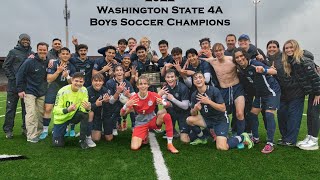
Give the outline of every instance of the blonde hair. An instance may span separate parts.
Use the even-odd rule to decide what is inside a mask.
[[[149,86],[150,84],[149,78],[145,75],[142,75],[138,78],[137,83],[138,85],[142,80],[146,80],[146,81],[148,84]]]
[[[146,50],[149,50],[151,45],[151,40],[147,37],[145,36],[140,39],[140,44],[141,46],[141,41],[146,40],[144,41],[148,41],[149,47],[145,47],[148,49]]]
[[[283,46],[282,61],[285,73],[288,76],[290,76],[292,70],[291,66],[288,62],[288,56],[285,52],[285,47],[287,44],[291,44],[293,47],[294,51],[293,56],[293,60],[298,64],[300,64],[301,60],[301,59],[303,56],[303,51],[300,47],[297,41],[292,39],[287,41],[286,41]]]

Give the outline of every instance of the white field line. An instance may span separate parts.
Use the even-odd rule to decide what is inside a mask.
[[[307,116],[307,114],[303,114],[303,116]]]
[[[153,157],[154,165],[158,179],[159,180],[168,180],[172,179],[170,178],[168,170],[165,164],[164,157],[163,159],[162,153],[160,149],[159,145],[155,137],[155,134],[153,133],[149,133],[149,138],[150,142],[151,152],[153,153]]]
[[[18,111],[18,112],[15,113],[17,114],[22,113],[20,112],[22,111]],[[5,117],[5,115],[0,115],[0,117]]]

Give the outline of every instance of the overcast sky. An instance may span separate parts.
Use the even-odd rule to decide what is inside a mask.
[[[80,42],[89,45],[89,55],[97,55],[96,51],[107,43],[116,44],[118,39],[133,37],[139,39],[143,36],[150,36],[152,43],[152,48],[158,50],[157,45],[158,41],[162,39],[168,40],[170,48],[177,46],[181,47],[184,51],[191,47],[199,49],[199,38],[208,37],[214,42],[224,42],[225,36],[230,33],[234,33],[238,36],[243,33],[248,34],[254,44],[254,5],[252,0],[175,0],[175,2],[161,2],[153,3],[142,0],[68,0],[69,9],[71,10],[71,17],[69,27],[71,45],[71,35],[77,36]],[[258,6],[258,47],[265,51],[266,44],[269,40],[274,39],[279,41],[281,45],[287,40],[292,38],[298,40],[303,48],[309,50],[315,54],[317,59],[319,59],[320,53],[319,43],[320,37],[319,33],[320,29],[320,0],[261,0]],[[50,44],[52,39],[56,37],[61,38],[65,45],[65,22],[63,16],[64,0],[1,0],[0,13],[0,21],[2,25],[0,29],[0,56],[6,56],[9,50],[15,46],[20,33],[27,33],[31,36],[32,46],[34,51],[36,50],[35,45],[40,41],[44,41]],[[128,27],[118,26],[114,27],[102,26],[90,26],[89,18],[110,19],[132,18],[149,19],[166,19],[172,17],[178,19],[231,19],[231,26],[203,26],[187,27],[177,26],[171,27],[167,26],[163,27]],[[152,7],[169,7],[169,10],[172,6],[191,7],[205,7],[206,11],[211,6],[221,6],[223,14],[212,14],[172,15],[146,14],[134,15],[122,14],[118,15],[104,14],[99,14],[96,7],[98,5],[117,7],[141,7],[145,6]]]

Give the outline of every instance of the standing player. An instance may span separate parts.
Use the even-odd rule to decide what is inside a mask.
[[[165,80],[167,85],[162,88],[163,89],[159,91],[159,95],[171,102],[172,106],[167,108],[168,113],[171,114],[173,127],[175,127],[176,122],[177,120],[179,125],[180,133],[180,140],[185,143],[189,143],[190,142],[189,133],[190,129],[186,122],[186,120],[189,115],[189,90],[186,85],[181,82],[178,82],[178,78],[174,69],[168,69],[166,72],[165,76]],[[174,134],[175,132],[175,128],[174,129]]]
[[[211,46],[211,42],[209,38],[204,38],[199,40],[201,49],[200,50],[198,53],[199,57],[202,58],[207,58],[212,57]]]
[[[59,52],[59,51],[62,47],[62,43],[61,39],[57,38],[54,38],[52,41],[52,48],[48,53],[47,57],[50,62],[53,58],[53,60],[58,59],[59,55],[58,56]]]
[[[51,115],[53,107],[55,102],[56,96],[60,88],[71,83],[71,78],[76,71],[75,67],[70,63],[69,64],[69,60],[71,56],[70,51],[68,48],[64,47],[59,50],[59,59],[53,63],[53,67],[47,69],[47,80],[49,84],[50,82],[45,98],[45,110],[43,120],[43,131],[39,137],[40,139],[44,139],[46,138],[48,134],[48,130],[51,119]]]
[[[275,111],[279,108],[280,100],[280,93],[281,95],[280,87],[276,79],[271,75],[276,75],[277,71],[256,60],[250,60],[249,57],[250,57],[244,49],[240,48],[236,48],[233,57],[234,61],[237,65],[242,76],[248,81],[252,84],[255,89],[255,97],[252,106],[251,110],[248,114],[246,118],[251,120],[253,123],[252,132],[253,130],[253,138],[259,139],[258,128],[259,126],[258,115],[264,108],[265,112],[265,116],[267,123],[267,143],[261,152],[264,153],[271,153],[274,149],[273,145],[274,139],[274,135],[276,126],[274,116]]]
[[[81,123],[80,128],[80,145],[82,149],[87,149],[89,147],[86,141],[86,136],[89,136],[88,131],[88,113],[91,109],[91,105],[88,101],[88,94],[87,89],[83,86],[84,82],[84,77],[83,73],[76,72],[71,80],[72,84],[65,86],[59,90],[57,95],[56,100],[53,111],[54,119],[54,124],[52,142],[54,146],[59,147],[63,147],[65,143],[64,142],[64,133],[65,135],[67,125],[71,123],[76,124],[80,122]]]
[[[224,53],[224,55],[228,56],[232,56],[233,51],[236,47],[236,41],[237,43],[236,36],[233,34],[228,34],[226,37],[226,42],[227,48]]]
[[[229,124],[228,118],[226,114],[226,108],[222,97],[220,91],[216,88],[209,85],[205,85],[205,76],[200,72],[198,72],[193,75],[193,82],[197,89],[191,96],[191,115],[187,119],[187,123],[191,126],[192,130],[198,137],[198,138],[189,144],[195,145],[200,144],[205,144],[208,142],[204,138],[203,131],[198,127],[213,129],[217,136],[216,139],[216,146],[218,150],[226,150],[237,147],[238,144],[241,143],[247,144],[249,149],[253,146],[253,142],[250,139],[247,133],[243,133],[240,135],[227,139],[228,134]],[[198,115],[200,111],[201,115]]]
[[[173,137],[173,127],[171,118],[170,114],[167,113],[165,109],[160,110],[156,115],[155,112],[155,108],[157,104],[164,105],[165,107],[169,107],[171,103],[169,102],[165,102],[157,93],[148,91],[149,86],[149,82],[148,78],[144,76],[140,76],[137,82],[137,86],[139,90],[139,92],[131,97],[129,101],[121,108],[120,115],[123,116],[127,114],[133,110],[137,113],[136,120],[135,119],[136,124],[132,134],[131,147],[132,150],[138,150],[142,144],[147,142],[148,134],[148,129],[159,129],[164,123],[167,135],[167,142],[168,140],[167,149],[172,153],[178,153],[179,151],[174,147],[172,143]]]

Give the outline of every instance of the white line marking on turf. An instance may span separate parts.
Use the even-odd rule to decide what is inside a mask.
[[[172,178],[170,178],[168,170],[165,164],[164,157],[163,159],[162,153],[160,149],[159,145],[155,137],[155,134],[153,133],[149,133],[149,137],[150,143],[151,151],[153,154],[154,166],[156,170],[156,175],[157,173],[158,180],[169,180]]]
[[[303,116],[307,116],[307,114],[303,114]]]
[[[18,111],[18,112],[15,113],[17,114],[22,113],[20,112],[22,111]],[[5,115],[0,115],[0,117],[5,117]]]

